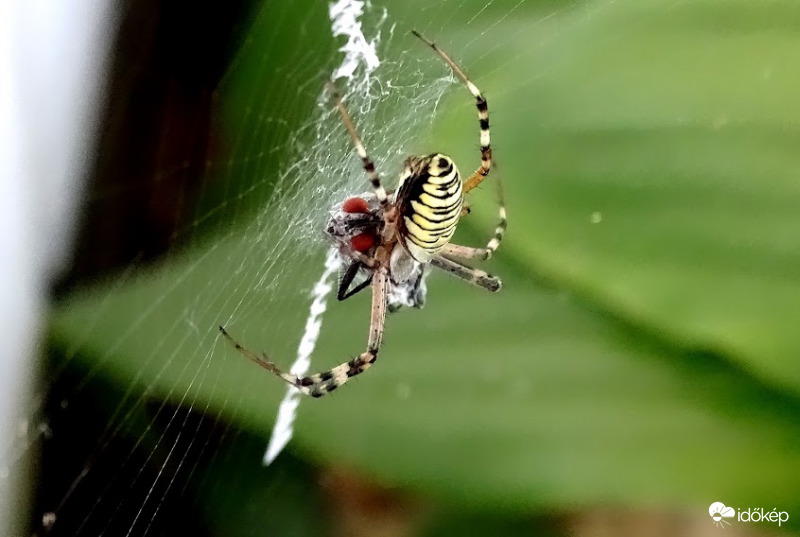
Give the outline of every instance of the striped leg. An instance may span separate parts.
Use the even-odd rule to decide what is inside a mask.
[[[378,269],[374,275],[372,286],[373,292],[370,328],[367,350],[357,357],[326,372],[302,377],[281,371],[277,366],[264,355],[257,354],[245,348],[232,338],[222,326],[219,327],[220,332],[234,347],[238,351],[246,357],[298,389],[301,393],[315,397],[320,397],[333,391],[353,377],[367,370],[376,360],[381,344],[384,327],[386,308],[386,284],[388,276],[385,269]]]
[[[498,278],[492,276],[481,270],[471,268],[461,264],[453,260],[437,255],[432,258],[431,265],[441,269],[455,276],[472,284],[483,288],[491,292],[496,292],[501,289],[502,283]]]
[[[489,259],[499,247],[502,241],[507,225],[507,219],[501,178],[498,176],[496,183],[498,188],[499,216],[499,221],[495,229],[494,235],[484,248],[476,248],[452,244],[448,244],[443,248],[442,253],[447,256],[465,259]]]
[[[475,84],[471,82],[460,68],[455,64],[451,58],[434,43],[423,36],[414,29],[412,33],[435,51],[450,67],[458,78],[464,83],[475,98],[478,111],[480,133],[481,165],[470,177],[464,184],[464,193],[468,192],[479,185],[489,173],[492,162],[492,154],[490,142],[490,134],[488,110],[488,105],[486,100]]]
[[[501,206],[499,210],[500,221],[495,229],[494,237],[490,240],[484,248],[477,248],[453,244],[450,243],[445,245],[441,253],[446,256],[455,257],[463,259],[481,259],[486,260],[490,258],[499,247],[502,241],[507,225],[505,206]]]
[[[374,162],[370,159],[362,142],[336,88],[332,82],[328,82],[328,87],[337,108],[341,116],[347,130],[353,140],[356,150],[363,163],[363,167],[368,176],[371,185],[375,193],[377,199],[382,206],[386,207],[389,201],[387,193],[381,183],[380,178],[375,168]]]

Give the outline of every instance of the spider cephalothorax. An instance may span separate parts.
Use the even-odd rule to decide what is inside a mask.
[[[506,226],[505,210],[501,199],[500,220],[493,237],[483,249],[449,243],[461,216],[467,213],[464,195],[480,184],[489,173],[491,166],[490,134],[487,103],[480,91],[444,52],[417,32],[413,32],[445,61],[476,99],[480,128],[481,165],[469,178],[463,182],[452,159],[440,153],[406,158],[397,188],[391,193],[387,193],[339,95],[331,83],[332,96],[372,187],[372,192],[346,199],[332,208],[325,231],[339,252],[345,266],[337,293],[338,300],[345,300],[368,286],[372,288],[371,317],[367,349],[357,357],[323,373],[302,377],[283,372],[268,358],[245,349],[220,327],[222,334],[244,355],[308,395],[318,397],[330,392],[370,367],[375,361],[381,346],[386,310],[393,311],[403,306],[422,307],[426,293],[425,279],[428,267],[432,266],[493,292],[500,290],[500,280],[482,271],[465,266],[458,259],[488,259],[499,246]]]
[[[340,254],[344,266],[339,283],[337,294],[338,300],[345,300],[367,287],[372,281],[374,270],[357,258],[362,254],[371,259],[381,238],[384,226],[383,209],[373,193],[363,193],[335,205],[329,214],[329,219],[325,229],[326,234]],[[412,259],[405,259],[405,263],[395,271],[390,270],[387,285],[387,307],[390,312],[398,311],[402,306],[421,308],[424,304],[426,293],[425,278],[426,274],[425,265]]]

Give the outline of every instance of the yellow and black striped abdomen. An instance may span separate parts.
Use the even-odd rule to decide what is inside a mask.
[[[398,191],[397,204],[401,215],[400,234],[406,248],[417,261],[426,262],[449,242],[455,231],[460,215],[463,202],[462,183],[457,168],[450,158],[441,154],[434,154],[423,157],[412,157],[406,161],[406,168]]]

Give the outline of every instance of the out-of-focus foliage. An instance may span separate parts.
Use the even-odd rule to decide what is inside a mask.
[[[726,504],[771,507],[800,513],[800,364],[796,352],[800,347],[800,236],[797,231],[800,202],[800,73],[800,4],[775,1],[606,1],[578,3],[530,2],[509,12],[510,5],[490,4],[482,17],[499,22],[489,28],[454,17],[447,25],[417,19],[414,4],[388,6],[399,26],[417,27],[447,47],[489,98],[498,174],[504,179],[509,214],[508,237],[489,270],[504,277],[504,291],[494,296],[435,275],[425,310],[400,313],[389,318],[384,349],[375,368],[331,397],[303,404],[294,450],[314,460],[356,466],[383,483],[403,486],[463,504],[522,512],[606,503],[705,506],[723,496]],[[228,291],[249,294],[230,262],[248,255],[247,245],[212,239],[169,261],[147,277],[95,290],[62,303],[54,318],[54,337],[69,344],[78,340],[122,383],[140,382],[177,401],[199,402],[256,431],[268,432],[284,386],[245,361],[215,337],[214,329],[227,318]],[[417,147],[451,153],[465,173],[478,162],[476,117],[470,94],[458,86],[447,97],[437,129]],[[367,296],[331,306],[314,366],[323,370],[362,350],[368,319]],[[280,295],[281,307],[300,313],[275,333],[262,326],[246,344],[283,353],[288,364],[307,302],[291,279],[279,288],[251,292]],[[476,245],[490,235],[496,215],[491,177],[456,238]],[[244,57],[240,87],[234,82],[230,95],[253,90]],[[330,47],[325,33],[306,30],[308,46]],[[272,79],[260,92],[277,100],[281,81]],[[248,147],[248,125],[230,125],[241,130],[237,148]],[[485,48],[467,47],[480,31],[487,35]],[[446,66],[431,61],[430,76],[440,76]],[[258,325],[258,308],[248,309],[248,324]],[[296,109],[293,127],[307,119]],[[279,21],[259,18],[268,29]],[[242,176],[242,184],[264,178]],[[252,35],[270,36],[263,27]]]

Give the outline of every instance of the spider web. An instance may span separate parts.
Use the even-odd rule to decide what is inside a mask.
[[[55,405],[42,393],[31,404],[30,416],[21,422],[19,434],[4,451],[4,467],[19,469],[50,436],[71,434],[59,426],[64,413],[85,411],[71,407],[73,401],[111,378],[116,388],[102,398],[103,425],[85,440],[90,455],[65,468],[66,483],[43,498],[35,508],[33,533],[47,534],[149,535],[158,531],[153,522],[174,506],[172,497],[187,490],[202,462],[218,455],[212,436],[236,439],[241,433],[220,416],[254,422],[245,402],[274,379],[222,345],[215,328],[222,323],[238,341],[253,349],[264,349],[287,369],[302,342],[305,352],[313,349],[335,266],[325,263],[327,247],[320,231],[331,204],[367,189],[367,181],[337,115],[322,93],[325,78],[337,79],[358,129],[388,188],[392,188],[404,156],[425,152],[423,143],[433,127],[441,100],[459,85],[439,59],[407,34],[413,26],[434,39],[456,20],[475,31],[457,50],[440,41],[457,58],[465,54],[477,60],[468,70],[488,75],[504,67],[486,63],[499,38],[492,30],[522,7],[526,0],[498,9],[493,0],[474,8],[459,0],[451,0],[424,7],[413,21],[397,17],[389,6],[343,1],[331,6],[327,29],[332,46],[321,63],[313,51],[296,47],[291,54],[290,68],[277,73],[284,91],[279,101],[265,99],[262,90],[277,75],[270,71],[271,59],[260,54],[261,40],[246,38],[227,70],[216,96],[221,103],[233,93],[241,104],[224,112],[240,130],[226,134],[227,149],[211,156],[202,174],[200,203],[190,223],[175,233],[179,247],[171,248],[160,262],[144,267],[135,263],[108,281],[75,294],[56,316],[56,334],[71,333],[64,356],[47,375],[57,387]],[[361,296],[337,315],[353,315],[352,352],[360,352],[366,330],[366,304]],[[341,362],[346,356],[315,353],[312,368],[322,370]],[[267,6],[256,11],[254,27],[269,17],[282,17],[286,9]],[[353,14],[348,24],[360,24],[366,41],[355,39],[336,9]],[[541,23],[574,6],[542,7]],[[284,428],[267,460],[273,460],[290,436]],[[311,16],[293,32],[300,36],[317,30]],[[229,393],[221,408],[210,406],[208,393]],[[463,113],[474,121],[474,106],[463,92]],[[220,371],[234,369],[241,383],[233,387]],[[78,501],[83,488],[97,491],[94,502]],[[352,55],[375,46],[376,61]],[[132,312],[127,319],[114,315],[119,303]],[[261,410],[272,418],[277,411],[277,401]],[[249,453],[250,465],[258,467],[260,454]],[[214,491],[213,474],[200,480]],[[123,356],[148,356],[139,363]],[[297,115],[305,118],[296,125],[290,123]],[[600,2],[598,12],[611,3]]]

